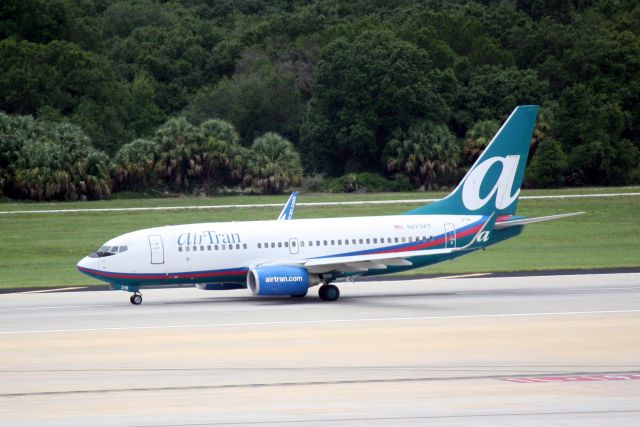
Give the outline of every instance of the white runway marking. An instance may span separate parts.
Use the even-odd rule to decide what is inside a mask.
[[[37,334],[75,332],[125,331],[130,330],[175,329],[186,328],[234,327],[251,326],[295,325],[346,323],[371,322],[383,322],[429,320],[458,319],[498,318],[519,317],[564,316],[596,314],[619,314],[640,313],[640,309],[632,309],[630,310],[577,311],[567,312],[510,313],[493,314],[458,315],[438,316],[404,317],[372,318],[338,319],[303,320],[253,322],[221,323],[178,325],[127,326],[123,327],[88,328],[68,329],[35,330],[17,331],[0,331],[0,335]]]
[[[0,308],[0,311],[27,310],[53,310],[60,309],[79,308],[83,308],[106,307],[114,307],[123,305],[121,304],[99,304],[97,305],[78,305],[56,306],[45,306],[23,307]]]
[[[74,290],[85,289],[88,287],[65,287],[67,288],[48,289],[19,292],[17,293],[26,294],[46,293],[50,293],[64,291],[69,291]]]
[[[490,274],[492,273],[470,273],[468,274],[454,275],[448,276],[436,277],[436,279],[452,279],[465,278],[480,277],[485,276]]]
[[[189,206],[144,207],[116,208],[61,209],[38,210],[0,211],[0,215],[19,214],[70,213],[103,212],[122,212],[145,211],[189,210],[217,209],[246,208],[282,207],[282,203],[270,203],[268,204],[215,205]],[[405,199],[403,200],[352,201],[338,202],[307,202],[297,203],[297,206],[328,206],[351,205],[378,205],[404,203],[410,203],[421,204],[435,202],[441,199]],[[582,194],[549,195],[533,196],[521,196],[520,200],[535,199],[552,199],[616,197],[623,196],[640,196],[640,192],[631,192],[629,193],[616,193]]]

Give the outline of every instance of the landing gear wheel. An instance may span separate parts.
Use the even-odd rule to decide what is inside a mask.
[[[142,295],[137,293],[131,296],[130,299],[131,304],[136,305],[140,305],[142,302]]]
[[[319,290],[319,296],[321,300],[328,301],[335,301],[340,297],[340,292],[338,287],[334,285],[322,285]]]

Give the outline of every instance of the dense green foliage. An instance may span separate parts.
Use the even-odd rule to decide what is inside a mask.
[[[388,180],[400,173],[417,189],[450,185],[476,157],[495,129],[517,104],[534,103],[543,106],[531,149],[535,170],[528,174],[529,186],[632,184],[640,175],[640,4],[634,0],[475,0],[342,1],[338,0],[233,0],[211,2],[203,0],[4,0],[0,9],[0,109],[18,122],[31,120],[41,133],[28,136],[5,134],[0,161],[0,192],[13,198],[60,199],[103,197],[113,191],[153,188],[190,192],[209,192],[249,186],[263,192],[277,192],[300,182],[300,159],[307,175],[348,178],[363,173],[376,173]],[[95,147],[93,164],[107,164],[108,173],[93,190],[79,190],[72,178],[61,178],[59,171],[82,175],[73,165],[46,165],[35,154],[67,142],[55,123],[70,123],[82,144]],[[277,166],[259,163],[278,159],[262,149],[262,138],[290,141]],[[45,155],[46,161],[73,162],[73,155]],[[34,169],[54,171],[50,176],[33,178]]]

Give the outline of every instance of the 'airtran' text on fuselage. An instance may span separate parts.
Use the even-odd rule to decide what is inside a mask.
[[[178,238],[178,245],[218,244],[241,243],[241,239],[238,233],[217,233],[214,231],[202,231],[204,232],[196,233],[190,232],[181,234]]]

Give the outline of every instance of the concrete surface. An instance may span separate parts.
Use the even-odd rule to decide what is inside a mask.
[[[314,288],[305,299],[252,298],[245,290],[210,292],[188,289],[146,290],[142,306],[132,306],[123,292],[79,292],[0,295],[0,425],[21,426],[61,425],[67,426],[106,425],[147,426],[188,425],[443,425],[568,425],[573,426],[640,425],[640,380],[626,379],[623,374],[640,372],[640,274],[630,274],[484,278],[479,277],[341,284],[342,297],[336,304],[319,301]],[[519,383],[507,380],[514,377],[582,376],[603,374],[608,380]]]

